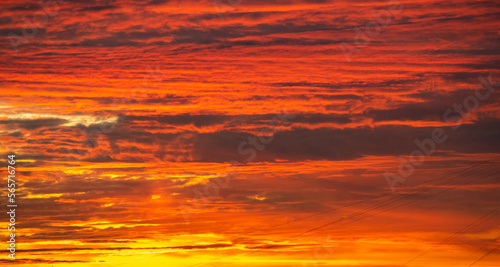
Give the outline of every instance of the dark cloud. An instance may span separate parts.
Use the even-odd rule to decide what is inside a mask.
[[[134,46],[139,45],[139,43],[134,41],[128,40],[123,40],[117,39],[113,37],[103,37],[105,38],[89,39],[85,39],[84,41],[77,43],[71,44],[70,46],[94,47],[111,47],[130,46]]]
[[[21,131],[17,130],[18,131],[15,131],[11,133],[7,134],[10,136],[15,137],[21,137],[23,136]]]
[[[12,22],[12,17],[8,16],[2,16],[4,17],[0,17],[0,25],[3,25],[8,24]]]
[[[1,28],[0,31],[0,36],[4,36],[10,38],[18,38],[16,37],[24,38],[24,33],[22,32],[26,29],[23,28]],[[45,28],[35,28],[31,29],[32,28],[25,30],[30,34],[34,32],[35,32],[40,35],[45,34],[46,30]],[[15,43],[15,39],[12,39],[14,42]]]
[[[96,6],[92,6],[83,8],[78,10],[79,11],[94,11],[96,12],[106,10],[111,10],[117,8],[116,6],[110,5],[100,5]]]
[[[0,120],[0,124],[7,125],[14,125],[19,128],[30,129],[35,129],[43,127],[47,127],[58,126],[67,123],[68,121],[64,119],[53,118],[50,118],[46,119],[35,119],[31,120],[27,119],[18,119],[4,120]]]
[[[41,9],[41,6],[33,3],[26,3],[24,4],[18,5],[10,7],[9,9],[12,11],[35,11]]]
[[[200,161],[228,162],[232,160],[243,162],[251,155],[250,150],[254,150],[257,154],[255,161],[273,161],[277,159],[285,159],[294,161],[311,160],[351,160],[367,155],[407,155],[418,147],[413,143],[417,139],[422,140],[430,137],[434,128],[428,127],[392,126],[382,126],[374,128],[320,129],[315,130],[299,129],[275,134],[272,142],[259,151],[249,145],[247,137],[259,138],[248,134],[224,131],[210,134],[199,134],[194,149],[194,153]],[[450,127],[442,127],[450,138],[444,144],[440,145],[440,149],[449,150],[461,153],[496,153],[500,147],[500,121],[496,119],[475,122],[477,123],[464,125],[455,131]],[[240,155],[237,151],[238,146],[243,142],[247,142],[243,149],[247,150],[244,155]]]
[[[464,100],[469,96],[475,96],[475,91],[467,89],[458,89],[450,92],[438,91],[420,91],[420,92],[407,95],[409,97],[421,99],[425,100],[425,102],[419,102],[403,103],[392,109],[375,109],[367,110],[364,115],[372,119],[377,122],[380,121],[444,121],[443,115],[446,110],[450,109],[454,110],[454,105],[458,104],[463,105]],[[498,94],[493,94],[488,99],[479,101],[480,107],[497,102],[499,98]],[[456,115],[456,112],[452,113]]]

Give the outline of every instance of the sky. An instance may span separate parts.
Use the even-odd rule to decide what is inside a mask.
[[[356,266],[381,267],[406,266],[497,266],[500,261],[500,68],[500,2],[467,0],[446,1],[410,0],[297,0],[281,1],[241,0],[193,1],[131,0],[81,1],[47,0],[35,1],[3,0],[0,5],[0,159],[3,178],[7,176],[8,155],[16,155],[16,259],[8,258],[9,215],[4,213],[0,222],[3,242],[0,264],[7,266],[123,266],[251,266],[255,267]],[[7,177],[0,191],[4,212],[8,212]]]

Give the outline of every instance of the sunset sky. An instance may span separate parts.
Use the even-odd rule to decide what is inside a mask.
[[[3,243],[0,266],[150,267],[239,266],[265,267],[348,266],[388,267],[399,266],[500,266],[500,2],[475,0],[436,1],[418,0],[278,0],[139,1],[135,0],[74,1],[52,0],[2,0],[0,11],[0,167],[4,180],[0,191],[3,207],[0,223]],[[16,155],[16,260],[8,259],[7,170],[7,155]]]

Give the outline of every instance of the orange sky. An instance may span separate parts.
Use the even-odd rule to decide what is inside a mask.
[[[361,0],[341,1],[265,1],[233,0],[207,1],[115,0],[93,1],[25,1],[3,0],[0,11],[0,150],[3,174],[7,171],[7,155],[15,153],[17,173],[16,261],[9,259],[5,243],[0,264],[22,266],[357,266],[497,266],[500,261],[500,154],[500,74],[499,67],[500,5],[497,1],[390,1]],[[3,240],[7,241],[8,214],[0,222]],[[401,177],[391,185],[386,180],[387,172]],[[0,192],[3,203],[8,203],[6,186]],[[405,169],[401,161],[410,161],[412,170]],[[422,162],[413,161],[420,153]]]

